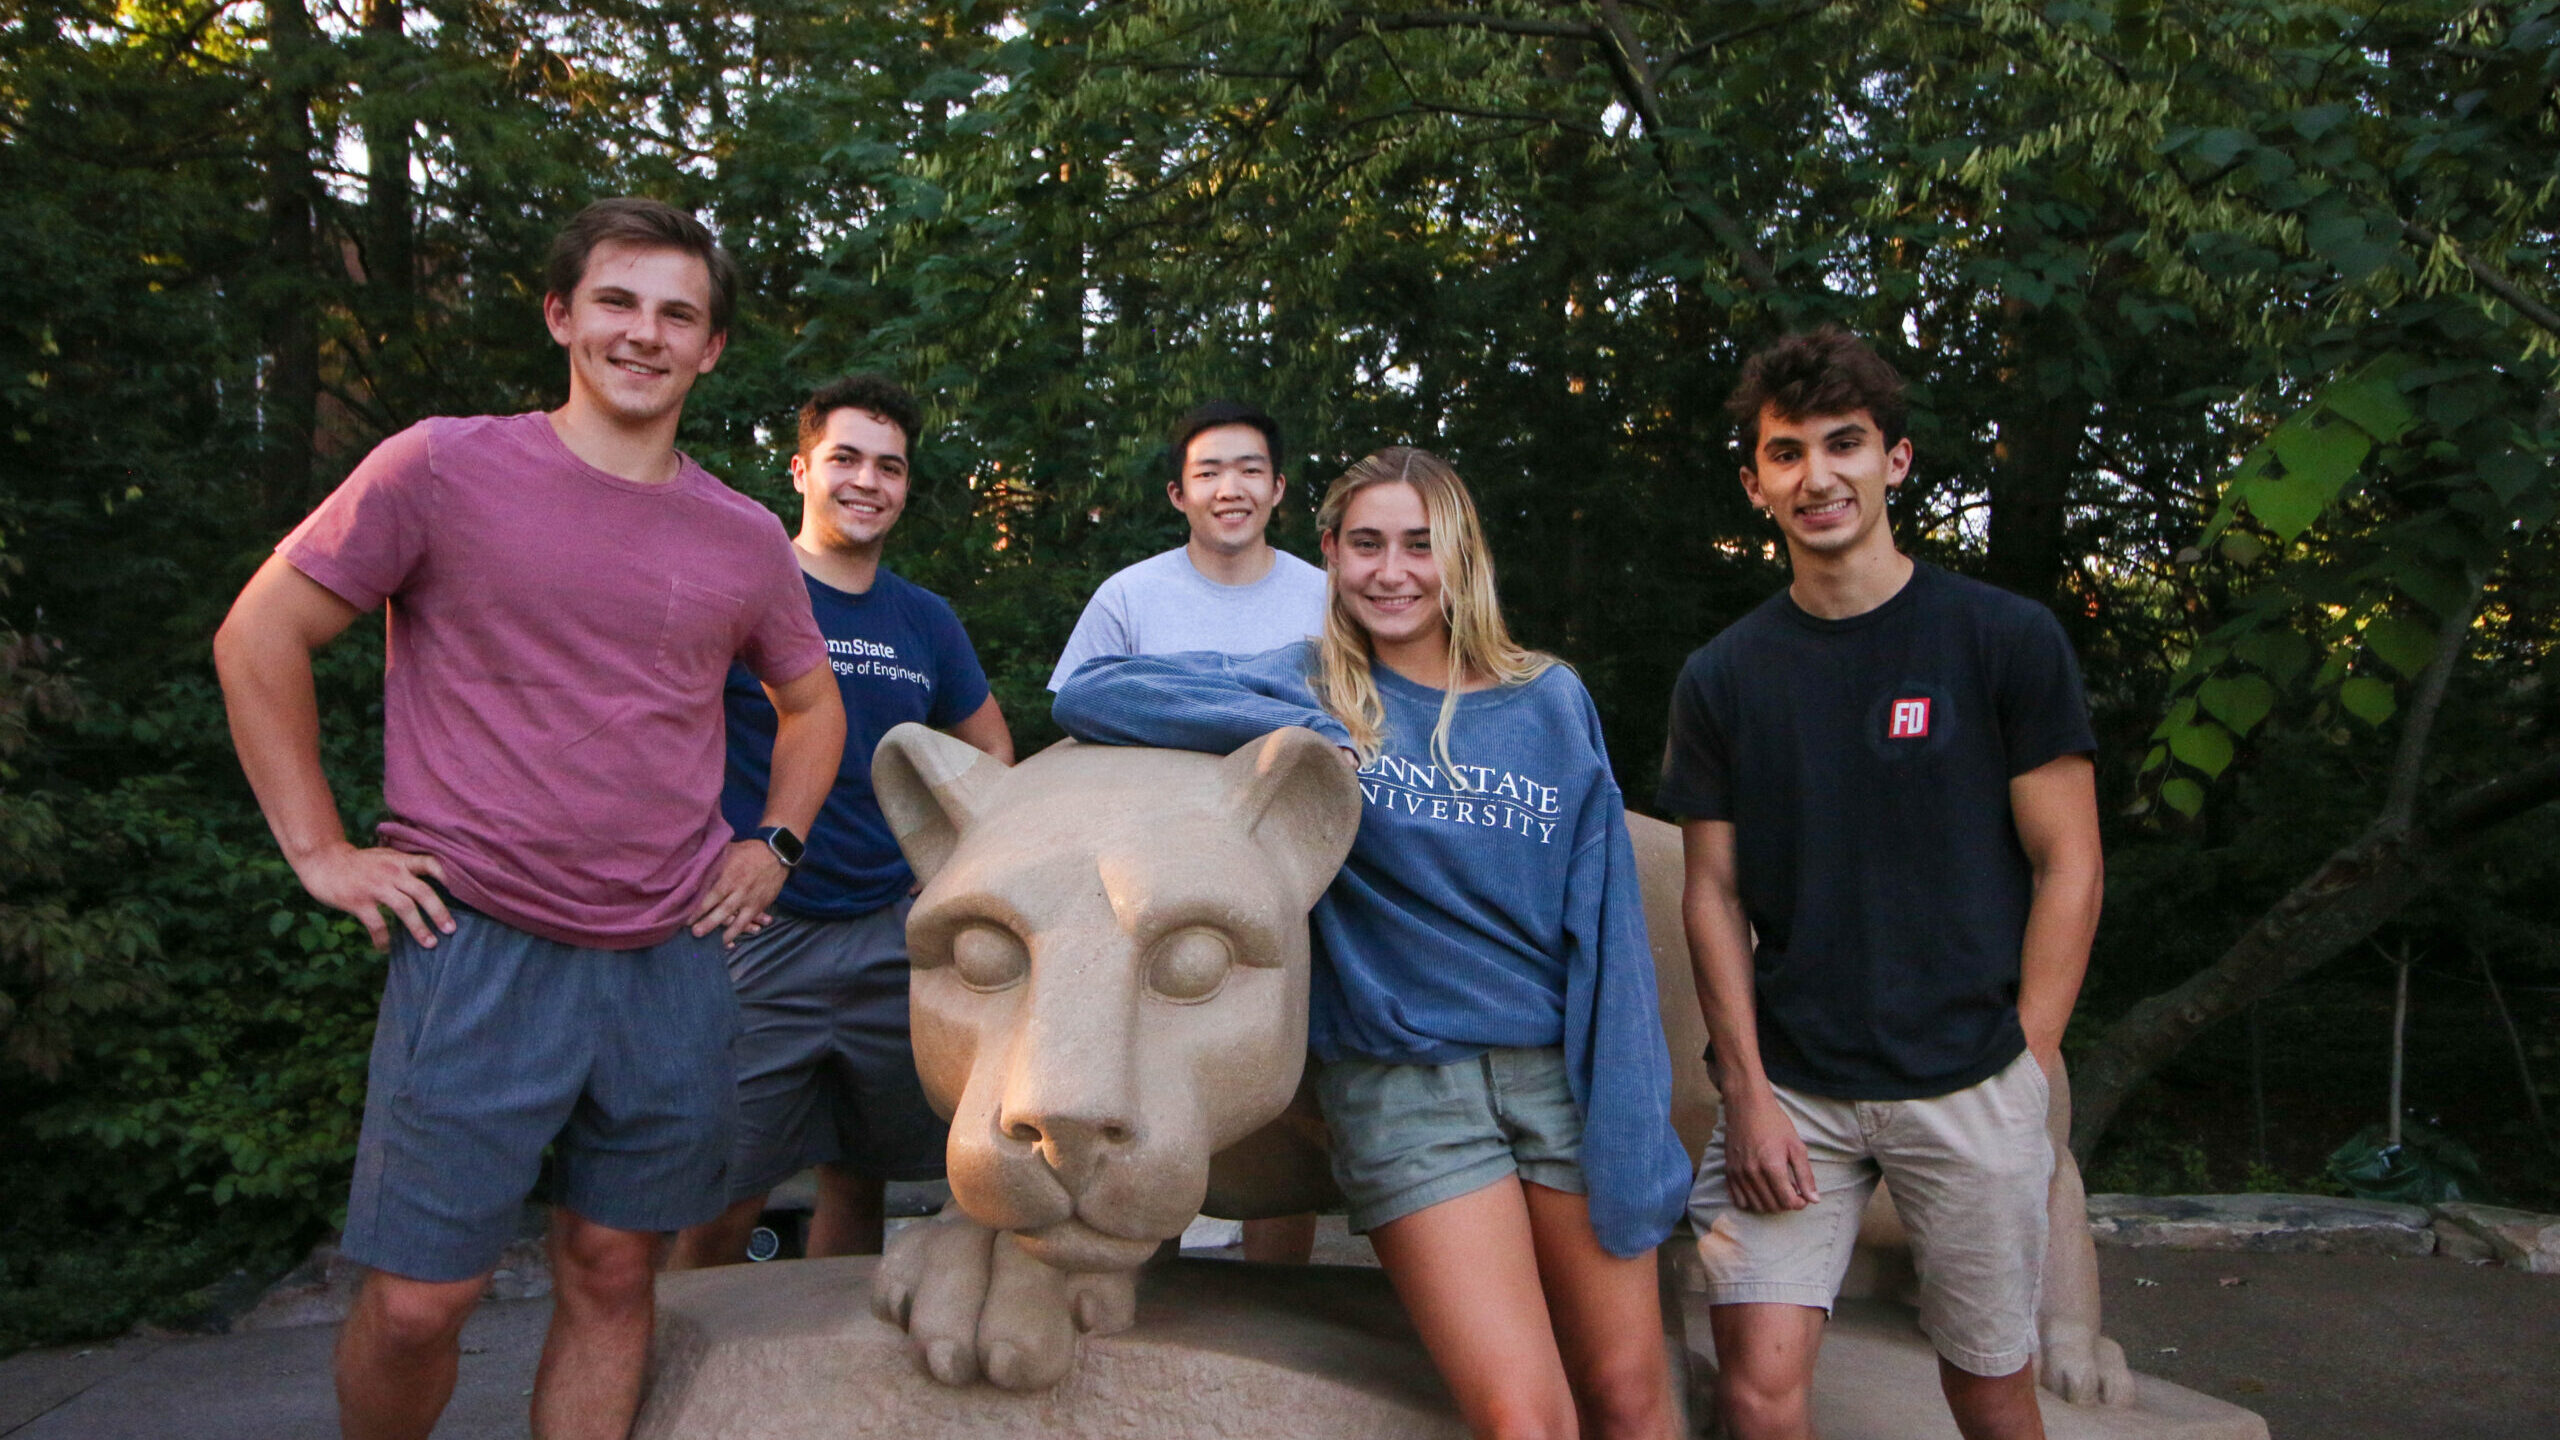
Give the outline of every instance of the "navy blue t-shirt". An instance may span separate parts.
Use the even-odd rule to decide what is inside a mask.
[[[990,690],[973,648],[948,602],[882,568],[869,592],[850,594],[803,575],[841,692],[849,728],[838,776],[775,908],[806,919],[850,919],[873,912],[906,894],[913,877],[873,795],[870,761],[881,737],[898,723],[914,721],[946,729],[982,707]],[[726,682],[727,764],[721,811],[734,830],[742,833],[760,824],[768,788],[777,715],[758,681],[742,667],[732,666]]]
[[[1850,1101],[1904,1099],[1951,1093],[1997,1073],[2025,1048],[2016,1008],[2032,873],[2009,810],[2008,781],[2063,755],[2095,750],[2080,674],[2066,636],[2043,605],[1922,563],[1900,592],[1875,610],[1839,621],[1810,616],[1783,590],[1689,657],[1675,688],[1658,806],[1683,818],[1735,824],[1738,890],[1757,939],[1754,970],[1758,1036],[1767,1075],[1792,1089]]]

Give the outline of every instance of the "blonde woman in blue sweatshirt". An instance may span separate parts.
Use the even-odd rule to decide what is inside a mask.
[[[1301,725],[1332,738],[1358,766],[1365,813],[1348,862],[1314,911],[1310,1043],[1353,1229],[1366,1232],[1476,1435],[1668,1438],[1674,1431],[1652,1253],[1680,1216],[1690,1178],[1686,1157],[1669,1122],[1669,1072],[1630,842],[1592,701],[1568,667],[1513,644],[1502,621],[1481,526],[1464,482],[1437,456],[1398,446],[1363,459],[1331,486],[1318,517],[1330,588],[1326,629],[1318,639],[1246,659],[1200,654],[1095,659],[1058,695],[1056,719],[1080,740],[1226,752],[1281,726]]]

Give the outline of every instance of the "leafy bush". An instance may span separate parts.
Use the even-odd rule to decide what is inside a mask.
[[[240,1268],[277,1270],[340,1216],[353,1152],[382,963],[354,921],[309,902],[276,852],[231,760],[219,697],[201,663],[160,685],[140,709],[98,706],[71,727],[40,733],[59,791],[41,799],[79,822],[57,826],[43,867],[65,912],[122,918],[137,939],[112,1003],[60,1002],[60,985],[20,1003],[11,1054],[29,1013],[52,1017],[41,1062],[0,1065],[0,1195],[33,1220],[0,1241],[0,1289],[8,1293],[2,1346],[72,1338],[187,1313],[191,1294]],[[332,714],[372,718],[330,738],[324,760],[360,834],[378,811],[380,642],[357,633],[323,656],[317,674]],[[76,774],[108,755],[132,772],[99,789],[71,789]]]

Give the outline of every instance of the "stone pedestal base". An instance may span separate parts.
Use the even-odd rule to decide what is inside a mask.
[[[1121,1335],[1087,1340],[1071,1376],[1050,1391],[1020,1395],[985,1385],[948,1389],[921,1372],[904,1333],[872,1317],[869,1306],[873,1259],[840,1259],[736,1266],[663,1276],[649,1391],[631,1440],[958,1440],[1157,1440],[1224,1435],[1335,1440],[1459,1440],[1466,1432],[1382,1272],[1365,1267],[1256,1265],[1199,1259],[1158,1262],[1141,1274],[1137,1326]],[[1939,1392],[1935,1355],[1904,1307],[1876,1300],[1843,1300],[1826,1332],[1815,1382],[1814,1423],[1825,1440],[1960,1440]],[[2269,1440],[2257,1414],[2149,1376],[2139,1376],[2134,1407],[2075,1406],[2039,1391],[2049,1440]],[[1694,1415],[1709,1415],[1715,1361],[1704,1297],[1678,1290]]]
[[[1137,1326],[1121,1335],[1086,1340],[1076,1372],[1051,1391],[1018,1395],[986,1385],[948,1389],[920,1371],[903,1332],[874,1318],[869,1310],[873,1259],[838,1259],[735,1266],[662,1276],[650,1386],[632,1440],[853,1440],[857,1437],[1112,1440],[1226,1436],[1460,1440],[1465,1434],[1439,1378],[1380,1271],[1334,1266],[1265,1266],[1203,1260],[1159,1262],[1141,1277]]]
[[[1940,1393],[1935,1352],[1915,1325],[1910,1309],[1883,1301],[1843,1299],[1825,1331],[1814,1383],[1813,1428],[1826,1440],[1961,1440]],[[2157,1378],[2137,1374],[2137,1404],[2128,1407],[2078,1406],[2040,1389],[2038,1395],[2048,1440],[2270,1440],[2265,1422],[2252,1412]],[[1685,1306],[1692,1363],[1693,1403],[1701,1414],[1708,1413],[1715,1361],[1704,1297],[1689,1295]]]

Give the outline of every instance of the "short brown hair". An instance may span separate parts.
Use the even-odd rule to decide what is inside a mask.
[[[713,331],[726,333],[732,319],[740,277],[737,266],[706,226],[693,216],[667,203],[643,197],[614,197],[593,202],[581,210],[555,237],[548,257],[546,279],[547,292],[567,302],[581,282],[591,253],[600,243],[613,242],[681,250],[701,260],[707,268],[710,292],[710,320]]]
[[[1790,334],[1747,360],[1740,381],[1726,402],[1726,410],[1738,429],[1745,468],[1755,464],[1759,418],[1765,407],[1790,422],[1809,416],[1847,414],[1864,409],[1874,420],[1888,449],[1907,434],[1907,405],[1902,377],[1867,344],[1837,325],[1826,325],[1808,333]]]
[[[921,406],[911,392],[886,377],[872,372],[842,377],[818,388],[798,411],[797,453],[808,456],[824,438],[828,417],[836,410],[850,408],[870,413],[899,427],[911,461],[918,442],[923,419]]]

